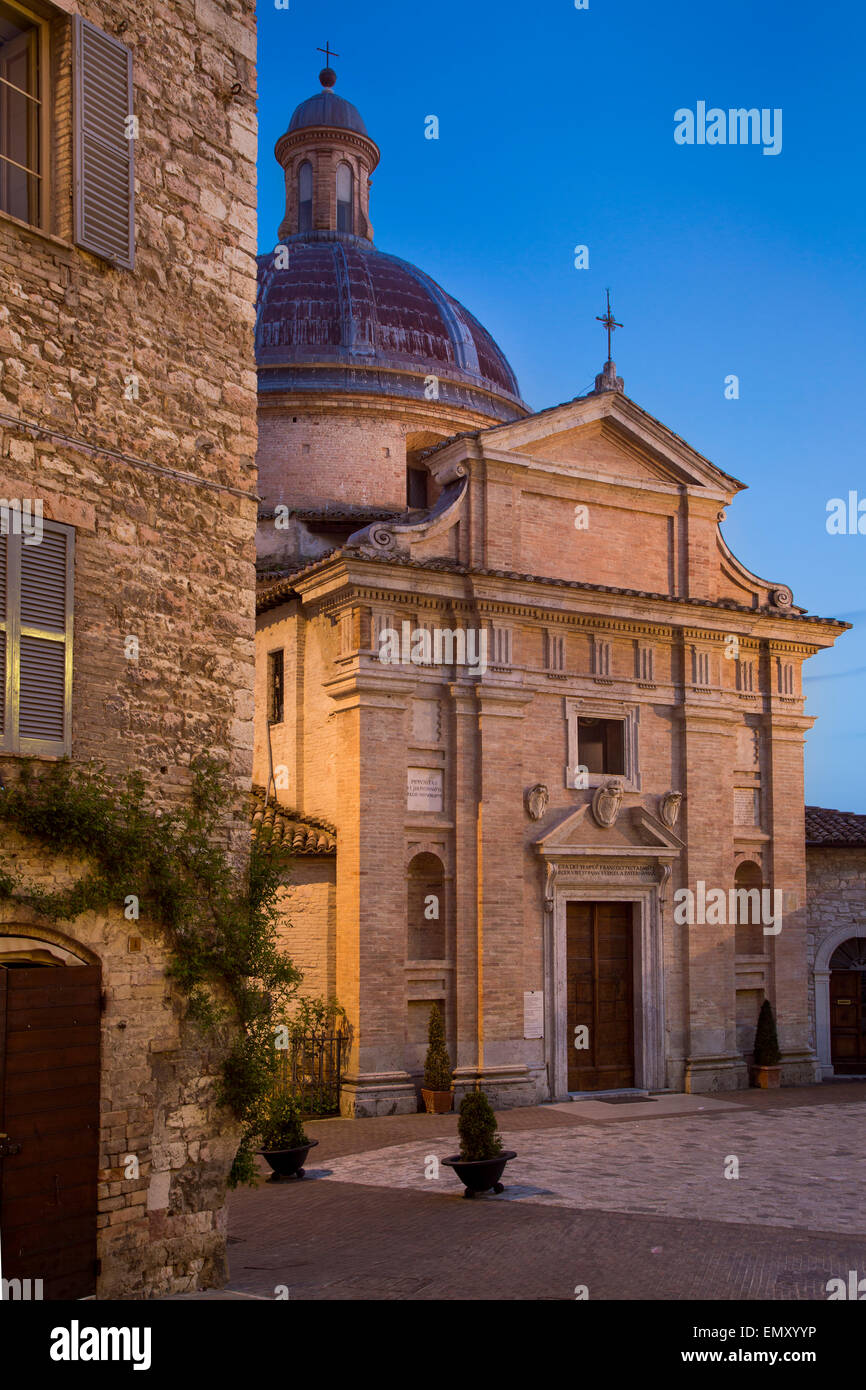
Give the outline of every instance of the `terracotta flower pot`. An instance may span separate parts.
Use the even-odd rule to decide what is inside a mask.
[[[751,1069],[753,1086],[758,1088],[765,1089],[780,1088],[781,1065],[763,1066],[754,1064]]]
[[[453,1168],[457,1177],[463,1182],[465,1190],[463,1194],[464,1198],[473,1198],[478,1194],[491,1190],[497,1195],[506,1189],[500,1180],[505,1169],[507,1162],[516,1157],[516,1152],[504,1150],[493,1158],[473,1161],[463,1160],[459,1154],[443,1159],[442,1163]]]
[[[422,1088],[421,1094],[427,1114],[440,1114],[449,1113],[453,1106],[453,1092],[449,1090],[444,1091]]]
[[[275,1176],[281,1178],[295,1176],[302,1180],[305,1174],[303,1165],[311,1148],[317,1145],[320,1141],[312,1140],[305,1145],[291,1149],[275,1150],[263,1150],[258,1151],[266,1160],[272,1169]]]

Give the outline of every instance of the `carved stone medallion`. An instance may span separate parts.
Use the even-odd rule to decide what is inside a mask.
[[[525,810],[532,820],[537,821],[541,819],[545,812],[549,801],[549,791],[547,786],[543,784],[536,784],[527,790],[524,796]]]
[[[624,794],[624,778],[612,778],[596,790],[592,800],[592,812],[597,823],[604,828],[609,828],[613,826],[617,818],[622,802]]]
[[[659,817],[666,826],[673,830],[678,820],[683,794],[677,791],[670,790],[659,799]]]

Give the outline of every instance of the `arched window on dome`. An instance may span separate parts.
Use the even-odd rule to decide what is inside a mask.
[[[310,232],[312,228],[313,170],[310,161],[304,161],[298,171],[298,233]]]
[[[337,231],[350,233],[354,232],[353,199],[353,187],[354,181],[352,168],[346,163],[342,162],[337,165],[336,180],[337,208]]]

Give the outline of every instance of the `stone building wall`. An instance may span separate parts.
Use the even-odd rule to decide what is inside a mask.
[[[809,1010],[811,1034],[814,1046],[816,1042],[815,962],[820,946],[834,933],[850,933],[851,937],[866,934],[866,847],[860,846],[830,848],[814,845],[806,849],[807,899],[807,931]]]
[[[0,496],[42,499],[46,517],[75,529],[72,758],[102,760],[113,774],[141,771],[154,798],[169,804],[188,795],[191,758],[207,752],[226,762],[238,796],[224,823],[225,842],[241,865],[250,840],[245,801],[252,763],[256,400],[253,341],[256,213],[255,17],[251,0],[155,0],[145,4],[60,1],[53,27],[53,208],[50,230],[38,231],[0,213]],[[61,935],[100,962],[108,1006],[103,1023],[102,1151],[99,1199],[100,1296],[146,1295],[220,1281],[224,1274],[224,1181],[236,1133],[213,1103],[214,1058],[180,1020],[182,1006],[165,978],[163,948],[145,932],[142,953],[129,952],[130,923],[113,913],[57,925]],[[122,270],[71,244],[69,18],[75,9],[132,49],[135,141],[135,268]],[[34,846],[19,849],[28,876],[52,878],[60,871]],[[122,1151],[142,1157],[140,1180],[124,1180],[117,1169]],[[138,657],[129,657],[129,637],[137,638]],[[31,936],[48,927],[29,920]]]

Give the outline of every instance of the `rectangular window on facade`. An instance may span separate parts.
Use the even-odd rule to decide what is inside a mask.
[[[0,505],[0,518],[6,518],[0,538],[0,750],[23,754],[67,755],[71,750],[72,623],[74,532],[70,529],[43,521],[41,539],[19,533],[8,523],[10,509]]]
[[[134,185],[133,156],[135,129],[132,83],[132,54],[127,47],[77,14],[73,24],[73,122],[75,241],[80,246],[120,266],[131,268],[134,260]]]
[[[625,724],[623,720],[603,718],[579,717],[578,722],[578,745],[579,761],[592,774],[625,775]]]
[[[9,0],[0,0],[0,210],[37,227],[44,223],[46,196],[45,188],[47,125],[46,101],[47,43],[48,26],[44,22]]]
[[[411,509],[423,509],[427,507],[427,472],[423,469],[408,467],[406,472],[407,482],[407,506]]]
[[[268,706],[268,722],[272,724],[281,724],[284,719],[284,653],[282,649],[268,653]]]

